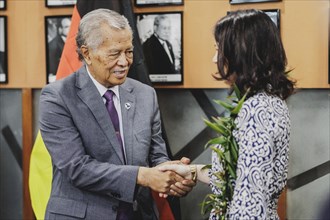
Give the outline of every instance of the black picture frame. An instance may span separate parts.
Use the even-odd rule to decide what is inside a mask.
[[[136,22],[140,40],[143,50],[145,61],[149,74],[150,81],[154,84],[183,84],[183,12],[162,12],[140,13],[136,13]],[[154,24],[155,20],[160,20],[158,29]],[[156,31],[164,39],[160,40],[155,35]],[[168,46],[162,46],[161,42]]]
[[[7,4],[6,0],[0,0],[0,10],[6,10],[6,6]]]
[[[0,83],[3,84],[8,83],[8,68],[7,49],[7,16],[0,16]]]
[[[54,82],[56,78],[56,74],[61,55],[65,42],[64,38],[68,33],[70,28],[71,22],[71,15],[62,15],[58,16],[45,16],[45,31],[46,53],[46,82],[49,83]]]
[[[78,0],[45,0],[45,3],[46,7],[52,8],[61,7],[71,7],[75,5],[77,1]]]
[[[269,9],[265,10],[261,10],[264,12],[268,15],[278,28],[279,32],[280,30],[280,9]]]
[[[268,9],[264,10],[260,10],[262,11],[268,15],[278,28],[279,32],[280,30],[280,9]],[[227,13],[227,15],[231,13],[229,10]]]
[[[183,0],[134,0],[135,6],[140,7],[158,6],[167,6],[171,5],[173,6],[178,5],[182,5],[184,4]]]
[[[229,0],[229,3],[232,4],[242,4],[255,3],[259,3],[274,2],[279,2],[283,0]]]

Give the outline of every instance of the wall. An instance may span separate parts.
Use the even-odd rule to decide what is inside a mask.
[[[284,0],[280,2],[230,5],[228,0],[185,0],[183,6],[161,7],[151,7],[135,8],[134,12],[169,11],[183,11],[184,18],[183,31],[184,83],[179,86],[162,86],[170,88],[225,88],[225,84],[214,81],[210,74],[216,71],[216,67],[211,61],[214,51],[214,41],[212,37],[212,29],[215,22],[221,17],[226,15],[227,11],[246,8],[271,9],[281,9],[281,32],[289,63],[289,67],[294,69],[292,76],[297,79],[299,88],[330,88],[328,81],[328,24],[329,0]],[[8,49],[9,71],[9,83],[5,85],[0,85],[0,88],[42,88],[45,84],[46,80],[44,15],[68,15],[72,13],[72,7],[64,8],[46,8],[43,0],[7,0],[7,11],[0,11],[0,15],[8,15]]]
[[[223,99],[226,95],[225,85],[211,79],[210,74],[215,71],[215,66],[211,61],[214,51],[212,35],[212,29],[214,22],[228,11],[240,8],[281,9],[281,32],[290,67],[294,67],[293,77],[298,79],[299,87],[303,88],[299,93],[291,98],[288,102],[292,119],[292,138],[291,145],[289,178],[292,178],[329,160],[329,132],[330,94],[327,82],[328,72],[328,41],[327,24],[329,13],[329,0],[285,0],[281,2],[239,5],[229,5],[228,0],[184,0],[184,5],[175,7],[160,7],[134,8],[135,12],[162,11],[184,11],[184,74],[185,80],[183,86],[169,86],[165,88],[158,87],[157,91],[165,128],[173,154],[179,153],[187,144],[192,146],[186,154],[190,154],[197,149],[202,149],[194,159],[193,163],[209,163],[210,151],[202,148],[208,137],[205,132],[205,126],[200,119],[205,116],[202,108],[193,94],[196,89],[202,88],[201,92],[205,93],[208,100],[217,99]],[[38,129],[37,122],[38,113],[37,109],[40,90],[46,83],[44,16],[53,15],[67,15],[72,13],[72,8],[46,8],[43,0],[8,0],[7,11],[0,11],[0,15],[8,15],[8,41],[9,83],[5,85],[0,85],[0,130],[8,125],[13,129],[15,138],[21,146],[23,134],[22,126],[22,117],[23,112],[21,88],[33,88],[33,112],[34,118],[33,123],[34,137]],[[0,134],[0,219],[22,219],[22,174],[15,161],[3,136]],[[318,219],[318,213],[324,199],[329,193],[329,173],[307,183],[296,189],[292,190],[288,189],[287,207],[287,217],[292,220],[303,219]],[[209,190],[207,186],[199,184],[191,194],[181,200],[182,220],[202,219],[199,204]],[[223,111],[217,108],[219,114]],[[314,90],[308,88],[319,88]]]

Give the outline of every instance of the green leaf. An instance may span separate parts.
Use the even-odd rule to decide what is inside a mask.
[[[234,163],[235,164],[236,164],[238,157],[238,153],[234,147],[234,144],[232,143],[230,143],[230,147],[228,148],[230,148],[230,152],[232,156]]]
[[[216,125],[216,124],[209,121],[205,119],[203,119],[206,125],[208,126],[219,133],[223,135],[227,135],[228,133],[226,130]]]
[[[232,164],[232,159],[230,154],[231,153],[227,151],[225,152],[224,153],[226,161],[230,164]]]
[[[230,111],[232,111],[234,108],[234,106],[233,106],[229,103],[219,100],[214,100],[214,102],[215,102],[219,105],[220,105],[226,109]]]
[[[229,164],[228,165],[228,170],[230,175],[235,179],[236,179],[236,170],[234,170],[232,166]]]
[[[236,84],[233,85],[233,86],[235,94],[238,100],[242,99],[241,98],[241,93],[238,88]]]
[[[249,89],[245,94],[239,101],[235,108],[231,111],[231,114],[237,115],[240,110],[241,109],[247,95],[249,91]]]
[[[211,169],[212,165],[210,164],[208,164],[204,166],[200,169],[204,170],[207,169]]]
[[[210,146],[211,145],[220,144],[224,144],[228,141],[227,140],[225,137],[221,136],[210,140],[206,143],[206,147]]]
[[[238,146],[236,141],[234,137],[232,135],[231,143],[232,143],[234,148],[237,153],[238,151]]]
[[[213,147],[211,149],[216,152],[219,157],[219,158],[224,159],[225,159],[225,156],[223,152],[221,152],[223,151],[217,148]]]

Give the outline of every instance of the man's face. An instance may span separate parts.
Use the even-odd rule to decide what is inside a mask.
[[[61,23],[61,27],[59,29],[60,34],[66,37],[67,37],[70,27],[71,24],[71,20],[67,18],[63,18],[65,19],[62,19]]]
[[[108,25],[104,24],[101,30],[101,36],[100,36],[103,40],[99,47],[94,49],[82,46],[82,51],[89,70],[92,76],[100,83],[106,87],[111,87],[122,84],[126,79],[129,69],[133,61],[133,53],[132,34],[130,30],[115,30],[111,29]]]
[[[164,20],[160,20],[158,27],[156,27],[155,31],[159,38],[161,38],[163,40],[169,40],[171,35],[171,24],[169,19],[162,19]]]

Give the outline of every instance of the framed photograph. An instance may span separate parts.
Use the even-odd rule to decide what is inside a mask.
[[[46,7],[65,7],[74,6],[76,4],[77,0],[45,0]]]
[[[264,12],[269,16],[276,25],[280,31],[280,9],[271,9],[269,10],[261,10]]]
[[[135,0],[135,6],[139,7],[152,6],[160,6],[177,5],[183,5],[183,0]]]
[[[7,17],[5,16],[0,16],[0,83],[8,83],[8,71],[7,52]]]
[[[55,81],[57,69],[59,64],[62,52],[66,39],[68,33],[70,29],[71,21],[71,15],[64,15],[62,16],[45,16],[45,20],[46,54],[46,71],[47,83],[51,83],[51,82]]]
[[[0,0],[0,10],[6,10],[6,0]]]
[[[268,10],[261,10],[264,12],[268,15],[278,28],[280,31],[280,9],[270,9]],[[229,12],[226,13],[229,14],[230,14],[230,10]]]
[[[159,12],[157,13],[144,13],[136,14],[136,22],[140,40],[142,45],[146,65],[149,73],[149,77],[152,83],[157,84],[183,84],[183,52],[182,48],[183,42],[183,12]]]
[[[278,2],[282,0],[229,0],[230,4],[240,4],[251,3],[255,3],[270,2]]]

